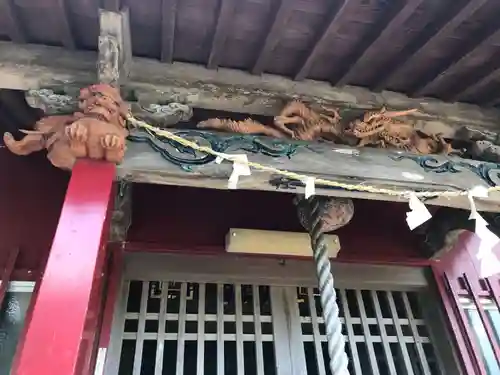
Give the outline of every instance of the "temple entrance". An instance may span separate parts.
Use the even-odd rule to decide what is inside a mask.
[[[312,265],[305,261],[258,260],[253,258],[189,257],[165,255],[134,255],[127,259],[119,306],[115,313],[111,343],[104,374],[133,375],[177,374],[182,375],[240,374],[275,375],[296,374],[329,375],[325,330]],[[438,309],[437,301],[429,287],[423,270],[416,268],[336,264],[337,291],[350,365],[350,374],[398,375],[403,374],[428,375],[458,373]]]

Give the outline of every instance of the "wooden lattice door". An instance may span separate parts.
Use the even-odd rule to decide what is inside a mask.
[[[487,375],[500,374],[500,276],[481,278],[479,261],[477,256],[479,240],[474,234],[468,233],[463,235],[462,239],[456,247],[434,262],[433,271],[442,300],[449,319],[450,327],[454,333],[458,350],[465,374],[470,375]]]

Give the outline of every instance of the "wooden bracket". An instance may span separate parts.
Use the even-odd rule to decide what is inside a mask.
[[[100,29],[99,41],[98,74],[98,79],[100,83],[106,83],[114,86],[118,86],[126,81],[129,77],[132,58],[129,19],[129,15],[128,8],[119,12],[115,12],[101,9],[99,13]]]

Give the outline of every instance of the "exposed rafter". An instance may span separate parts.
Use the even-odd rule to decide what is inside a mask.
[[[368,45],[367,47],[360,50],[352,60],[345,72],[333,82],[331,83],[339,85],[345,85],[352,81],[355,76],[358,72],[359,68],[374,58],[375,55],[379,54],[384,45],[390,45],[392,36],[402,27],[402,25],[412,17],[414,12],[425,0],[406,0],[406,3],[400,7],[397,11],[393,13],[393,17],[389,18],[386,23],[375,32],[370,34],[368,41],[363,41],[363,44]]]
[[[453,137],[456,130],[466,124],[474,128],[496,132],[500,121],[500,111],[493,109],[482,109],[475,105],[446,103],[430,99],[412,99],[400,94],[390,92],[374,93],[359,87],[334,88],[327,84],[308,80],[299,82],[273,75],[256,76],[237,70],[221,68],[216,71],[199,66],[183,63],[164,64],[153,59],[134,58],[131,64],[130,79],[122,86],[126,93],[132,91],[139,97],[150,97],[159,103],[172,102],[182,103],[194,107],[260,115],[275,116],[281,111],[285,103],[295,98],[308,102],[362,111],[385,106],[394,109],[418,108],[419,112],[414,115],[417,129],[427,132],[441,132],[446,137]],[[7,56],[0,63],[0,88],[22,89],[21,90],[44,88],[61,89],[80,87],[96,82],[95,65],[97,55],[93,52],[71,51],[62,48],[30,45],[20,45],[7,42],[0,42],[0,56]]]
[[[57,5],[55,9],[57,13],[57,16],[59,28],[59,33],[61,37],[62,44],[67,48],[71,49],[75,49],[76,47],[75,41],[73,35],[68,17],[66,6],[66,2],[63,0],[57,0]]]
[[[26,43],[26,36],[20,24],[19,23],[17,14],[15,8],[15,6],[12,0],[0,0],[0,13],[4,14],[4,16],[8,23],[8,34],[11,40],[17,43]]]
[[[489,0],[471,0],[463,4],[463,8],[457,8],[456,13],[450,12],[445,14],[445,17],[440,21],[440,26],[435,29],[433,33],[429,33],[426,38],[422,38],[420,43],[413,46],[411,50],[405,51],[405,54],[399,58],[398,65],[386,70],[386,73],[381,75],[379,79],[374,84],[375,90],[380,90],[386,87],[392,78],[403,72],[405,68],[414,63],[419,61],[431,51],[436,48],[438,43],[443,40],[450,37],[455,29],[466,20],[469,18]]]
[[[287,23],[292,11],[292,1],[282,0],[275,14],[274,20],[272,22],[271,26],[260,51],[257,59],[252,69],[252,74],[261,74],[265,70],[265,66],[271,53],[277,45],[281,34]]]
[[[493,81],[498,81],[500,78],[500,64],[496,61],[492,61],[493,68],[488,70],[489,69],[484,69],[481,77],[475,79],[475,81],[468,85],[458,90],[454,90],[454,94],[449,97],[450,100],[459,100],[466,99],[470,96],[474,94],[478,93],[491,83]]]
[[[352,0],[343,0],[337,5],[336,5],[332,11],[328,21],[317,36],[312,48],[308,53],[303,63],[299,68],[297,73],[295,76],[295,80],[301,80],[307,77],[314,61],[316,57],[325,47],[326,42],[329,36],[336,34],[340,27],[340,21],[349,9],[349,5],[352,4]]]
[[[235,8],[237,0],[221,0],[220,4],[218,17],[216,22],[212,45],[207,65],[208,68],[211,69],[217,68],[220,60],[227,37],[229,24]]]
[[[450,76],[450,75],[463,69],[467,62],[475,52],[484,48],[496,40],[500,39],[500,29],[492,33],[488,33],[480,38],[480,40],[475,41],[462,50],[463,52],[456,58],[448,62],[437,71],[424,79],[420,80],[417,87],[412,92],[412,96],[418,96],[425,95],[425,93],[442,85]]]
[[[161,0],[161,11],[162,15],[161,28],[161,61],[171,63],[173,59],[174,51],[175,26],[176,22],[177,12],[177,0]]]

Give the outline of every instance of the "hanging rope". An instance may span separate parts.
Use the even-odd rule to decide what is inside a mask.
[[[298,205],[299,218],[303,226],[309,231],[310,235],[318,283],[327,339],[329,359],[329,365],[332,375],[349,375],[348,368],[348,360],[345,350],[345,342],[342,333],[342,324],[339,317],[339,309],[330,262],[328,248],[325,237],[325,232],[340,228],[349,222],[353,215],[353,204],[350,199],[328,198],[313,196],[312,198],[299,200]]]

